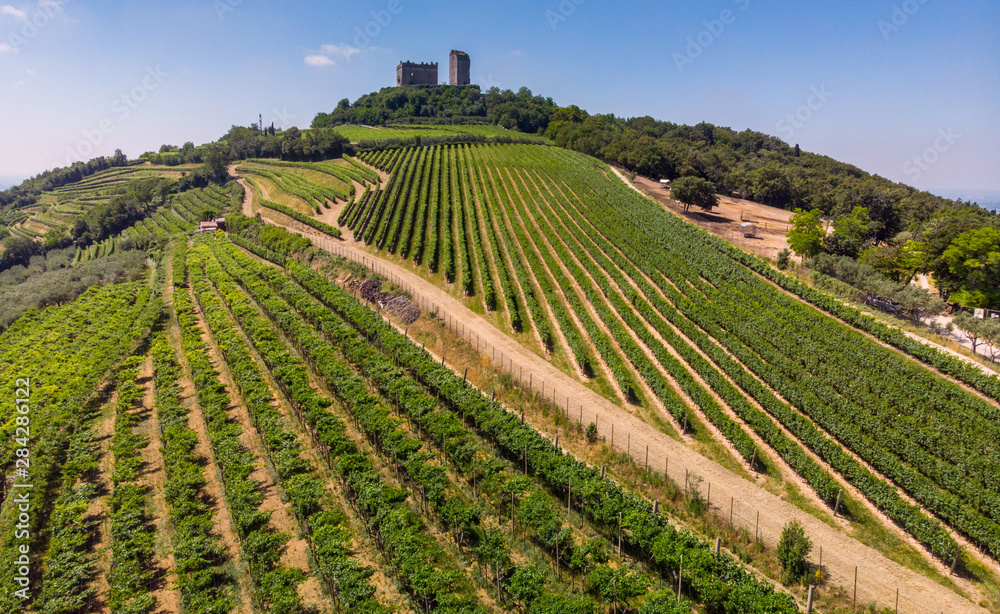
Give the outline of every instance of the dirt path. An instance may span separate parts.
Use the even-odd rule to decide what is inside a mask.
[[[155,403],[155,396],[152,383],[153,376],[152,359],[147,357],[140,370],[140,382],[144,388],[142,419],[135,432],[150,442],[140,451],[143,467],[141,482],[146,487],[148,508],[154,528],[154,550],[160,569],[158,570],[159,580],[153,593],[157,604],[157,612],[176,613],[180,612],[180,594],[176,586],[175,561],[173,552],[169,519],[169,510],[164,496],[165,467],[161,451],[161,442],[159,434],[159,424],[154,411]]]
[[[234,564],[238,571],[234,593],[238,603],[233,611],[237,614],[250,614],[253,610],[248,583],[249,571],[240,554],[240,547],[236,536],[233,519],[224,498],[221,473],[212,453],[206,429],[205,419],[197,402],[196,392],[190,374],[190,367],[183,351],[179,327],[173,311],[173,284],[168,284],[164,296],[165,303],[171,307],[171,316],[167,331],[167,338],[177,356],[182,369],[178,384],[181,390],[179,397],[181,403],[188,411],[188,426],[197,436],[197,443],[192,451],[198,458],[206,460],[204,475],[206,481],[204,491],[216,509],[214,519],[222,547],[226,554],[226,558]]]
[[[96,593],[96,599],[101,605],[105,602],[109,587],[107,576],[110,570],[111,547],[110,524],[110,504],[111,484],[110,479],[113,469],[114,460],[110,450],[114,429],[117,399],[117,390],[115,390],[102,408],[99,416],[94,424],[95,440],[99,447],[98,458],[98,477],[96,482],[100,496],[92,500],[88,506],[86,516],[96,521],[93,551],[95,555],[92,585]]]
[[[785,524],[793,518],[802,523],[814,544],[813,562],[818,563],[818,548],[823,547],[823,566],[830,582],[852,590],[855,566],[859,567],[858,598],[861,603],[876,602],[883,607],[894,606],[896,588],[900,589],[901,611],[935,614],[941,611],[986,612],[962,597],[933,581],[891,561],[876,551],[695,452],[587,388],[550,364],[543,358],[525,349],[446,292],[412,272],[347,245],[310,233],[316,245],[330,252],[367,265],[412,293],[426,310],[436,308],[451,330],[463,330],[466,339],[480,346],[487,357],[495,350],[501,364],[513,365],[515,374],[520,367],[533,374],[532,389],[554,400],[558,406],[585,407],[584,419],[589,422],[593,415],[601,433],[609,439],[614,423],[618,443],[623,443],[629,434],[637,462],[642,462],[645,446],[649,446],[649,465],[661,468],[669,458],[669,476],[680,484],[693,472],[712,485],[713,498],[721,500],[732,497],[734,502],[734,523],[753,531],[757,526],[761,540],[774,547]]]
[[[301,569],[311,581],[305,582],[298,589],[307,605],[319,603],[318,586],[309,564],[309,545],[300,535],[299,526],[290,509],[290,505],[283,502],[279,493],[276,472],[272,472],[265,461],[267,453],[260,435],[250,421],[248,409],[225,361],[213,335],[209,331],[203,315],[200,319],[204,337],[208,345],[208,354],[213,365],[219,372],[219,380],[226,388],[234,404],[229,409],[230,418],[238,422],[243,431],[237,439],[259,460],[248,478],[259,484],[264,500],[259,509],[263,512],[271,514],[269,522],[271,527],[290,536],[282,550],[279,563],[289,568]]]

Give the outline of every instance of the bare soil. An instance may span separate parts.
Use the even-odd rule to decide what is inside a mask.
[[[208,343],[208,356],[220,374],[220,381],[226,388],[234,402],[230,408],[230,417],[239,423],[243,431],[239,438],[240,443],[253,453],[259,460],[249,477],[258,483],[260,492],[265,496],[259,510],[271,513],[269,524],[276,530],[288,534],[290,538],[283,548],[280,560],[282,565],[303,570],[308,576],[312,576],[309,563],[309,549],[307,541],[299,536],[299,526],[290,509],[290,504],[282,502],[279,492],[276,478],[265,464],[266,450],[260,436],[249,419],[249,411],[230,373],[229,369],[202,316],[200,323],[203,329],[203,334]],[[300,588],[304,598],[316,596],[315,586],[306,583]]]
[[[161,564],[157,574],[157,580],[153,594],[156,600],[157,612],[176,613],[180,612],[180,594],[176,587],[175,561],[171,544],[171,533],[168,508],[164,494],[165,474],[161,448],[159,424],[153,409],[155,405],[155,396],[152,381],[152,359],[148,357],[141,367],[140,376],[144,391],[142,419],[135,432],[144,438],[150,443],[140,451],[143,467],[141,482],[146,489],[148,510],[155,530],[154,553]]]
[[[100,604],[105,603],[109,587],[107,577],[110,570],[111,538],[110,533],[110,510],[111,476],[114,460],[110,450],[111,442],[114,433],[115,411],[117,400],[117,391],[114,391],[102,408],[101,412],[94,425],[95,435],[98,446],[98,467],[99,475],[97,483],[100,496],[91,501],[87,509],[86,518],[91,519],[96,523],[93,550],[95,554],[95,573],[91,584],[95,591],[95,599]]]
[[[859,565],[863,573],[857,590],[861,603],[876,602],[883,606],[894,605],[895,587],[915,606],[905,611],[935,614],[943,607],[949,611],[986,612],[949,589],[888,559],[873,549],[697,453],[611,402],[551,365],[543,358],[525,349],[449,294],[416,274],[350,246],[313,235],[316,246],[358,262],[364,259],[378,274],[390,275],[415,296],[420,296],[445,319],[450,330],[464,330],[467,340],[476,339],[488,360],[494,347],[502,364],[513,364],[515,376],[519,367],[533,374],[533,391],[540,392],[545,386],[545,395],[560,406],[585,407],[584,422],[595,420],[601,435],[610,439],[612,423],[616,427],[618,448],[629,433],[635,461],[643,463],[645,446],[650,446],[649,466],[660,468],[669,457],[669,476],[679,483],[685,483],[685,478],[695,473],[712,486],[713,497],[733,498],[737,509],[736,522],[754,531],[755,512],[759,512],[759,535],[765,543],[774,548],[785,524],[793,518],[802,523],[814,544],[813,563],[818,563],[818,549],[823,546],[823,565],[829,582],[853,590],[854,567]],[[452,365],[459,373],[464,365]]]
[[[682,204],[671,198],[669,190],[663,189],[659,183],[646,177],[636,176],[634,184],[626,179],[618,169],[612,169],[629,185],[638,187],[640,192],[654,199],[668,209],[677,213],[689,221],[720,237],[728,240],[741,248],[763,257],[774,259],[780,251],[787,248],[787,234],[793,212],[730,196],[719,196],[719,205],[706,213],[695,207],[686,213]],[[756,227],[756,238],[744,237],[741,224],[745,222],[753,222]]]
[[[376,273],[389,276],[415,297],[426,310],[436,310],[448,328],[480,348],[484,362],[498,362],[517,375],[530,372],[532,392],[542,392],[559,406],[585,407],[584,422],[595,421],[601,434],[608,439],[614,423],[619,445],[629,436],[636,461],[642,463],[645,447],[649,445],[649,466],[662,467],[669,458],[669,476],[678,484],[695,474],[712,485],[713,499],[733,498],[736,511],[733,520],[751,531],[757,529],[762,540],[771,547],[775,546],[785,524],[794,518],[802,524],[815,544],[811,561],[818,564],[818,551],[822,548],[824,569],[829,583],[852,591],[856,565],[860,570],[857,590],[860,603],[877,602],[881,608],[894,606],[895,589],[899,588],[904,611],[934,614],[941,611],[986,612],[951,590],[886,558],[877,551],[728,470],[669,437],[556,368],[543,358],[526,349],[447,292],[405,268],[354,247],[306,231],[316,245],[337,255],[368,264]],[[721,222],[702,221],[705,224],[739,224],[739,217]],[[465,365],[452,365],[460,374]],[[783,249],[775,242],[773,249]],[[490,359],[494,353],[500,360]],[[772,230],[769,221],[765,230]]]

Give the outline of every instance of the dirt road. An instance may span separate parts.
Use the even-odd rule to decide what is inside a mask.
[[[454,333],[460,335],[496,364],[504,366],[523,386],[543,395],[576,416],[582,407],[584,423],[595,421],[602,436],[618,450],[629,453],[640,463],[646,462],[659,471],[666,467],[671,478],[680,485],[696,476],[701,477],[703,494],[710,484],[713,509],[726,516],[732,508],[733,523],[756,533],[770,546],[775,546],[786,523],[798,519],[813,542],[812,562],[817,565],[822,547],[822,563],[828,582],[843,587],[849,596],[854,590],[856,576],[858,604],[876,603],[879,607],[895,607],[896,592],[899,588],[899,612],[937,614],[941,612],[987,612],[980,607],[945,587],[888,559],[876,550],[865,545],[697,453],[596,393],[516,342],[448,293],[415,273],[340,241],[292,227],[296,231],[309,237],[321,249],[363,264],[408,291],[425,312],[435,311]]]
[[[823,566],[829,581],[853,592],[856,565],[859,579],[857,590],[859,603],[875,602],[881,607],[895,607],[896,588],[900,588],[900,611],[933,614],[940,612],[987,612],[954,592],[888,559],[881,554],[700,455],[604,398],[554,367],[543,358],[527,350],[448,293],[406,269],[382,260],[348,244],[309,233],[315,245],[331,253],[362,263],[409,291],[425,311],[436,311],[452,331],[464,338],[496,363],[503,365],[528,388],[543,394],[575,415],[583,408],[585,422],[595,421],[601,434],[619,450],[628,452],[640,463],[645,462],[647,445],[649,466],[658,469],[667,466],[670,477],[681,485],[696,475],[703,479],[702,491],[711,483],[712,501],[720,513],[727,514],[732,503],[734,523],[759,532],[761,539],[772,546],[776,544],[784,525],[792,519],[800,520],[814,544],[813,562],[818,564],[819,548],[823,547]]]

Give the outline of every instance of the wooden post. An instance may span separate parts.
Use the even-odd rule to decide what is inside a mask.
[[[899,590],[897,587],[896,591],[895,610],[895,614],[898,614],[899,596]]]
[[[680,563],[678,573],[677,601],[677,604],[681,602],[682,581],[683,569],[683,554],[681,554]]]
[[[734,499],[731,495],[730,517],[729,520],[730,529],[732,529],[733,525],[733,515]]]
[[[653,508],[653,512],[654,514],[658,514],[659,503],[658,498],[654,500]]]
[[[605,478],[606,466],[605,464],[602,464],[600,477],[603,479]]]
[[[522,406],[521,415],[521,423],[524,424],[525,422],[525,411],[523,407]]]
[[[621,557],[622,547],[622,513],[620,512],[619,516],[618,547],[618,556]]]
[[[807,603],[806,614],[811,614],[813,607],[814,593],[815,585],[810,585],[808,592],[808,598]]]
[[[834,517],[836,517],[838,513],[839,509],[840,499],[841,499],[842,489],[840,489],[839,491],[838,489],[838,494],[836,500],[834,512]]]
[[[511,525],[512,537],[515,533],[515,503],[514,494],[512,491],[511,496]]]
[[[754,449],[752,453],[752,457],[750,463],[750,467],[751,471],[753,471],[755,466],[756,454],[756,449]]]
[[[718,556],[720,555],[721,547],[721,537],[717,536],[716,538],[715,547],[715,555]]]
[[[557,450],[559,449],[559,435],[556,435],[554,441],[554,449]]]
[[[491,396],[491,402],[495,402],[496,398],[496,395],[495,390],[493,390]]]
[[[467,382],[467,378],[468,368],[466,368],[463,377],[463,385]]]
[[[954,575],[957,565],[961,548],[957,551],[954,559],[950,569],[950,575]]]
[[[855,569],[854,580],[854,590],[852,602],[852,607],[856,607],[857,589],[858,568],[856,565]]]

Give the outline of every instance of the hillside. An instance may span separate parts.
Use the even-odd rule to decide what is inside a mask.
[[[233,127],[221,141],[194,149],[202,162],[179,164],[185,154],[163,147],[171,165],[108,160],[51,171],[3,194],[2,208],[10,223],[0,282],[0,367],[25,400],[4,409],[0,465],[11,478],[0,491],[0,606],[4,612],[382,612],[778,613],[803,611],[812,584],[818,612],[843,612],[861,606],[911,612],[992,611],[1000,607],[1000,417],[1000,380],[923,344],[788,276],[641,193],[600,157],[621,163],[641,123],[654,145],[716,160],[715,170],[768,158],[788,173],[802,172],[799,197],[832,180],[837,195],[882,193],[882,180],[768,139],[738,154],[746,134],[645,122],[587,115],[530,95],[423,87],[404,100],[390,89],[336,111],[307,131]],[[883,213],[901,223],[925,198],[898,185]],[[908,229],[970,208],[950,201],[906,221]],[[792,561],[783,548],[796,525],[813,544]],[[400,110],[363,126],[344,123],[391,102]],[[197,234],[197,222],[225,215],[226,232]],[[18,507],[22,488],[31,504],[26,530]],[[528,116],[531,134],[513,131]]]
[[[669,434],[681,433],[700,450],[732,466],[732,455],[765,481],[799,483],[817,507],[848,514],[856,533],[867,531],[876,516],[888,516],[890,531],[918,543],[931,567],[948,568],[961,544],[986,544],[994,535],[988,448],[960,450],[934,443],[916,425],[948,419],[949,428],[970,429],[958,440],[984,442],[983,433],[997,412],[998,382],[862,317],[668,215],[630,190],[599,162],[559,149],[521,145],[458,145],[363,152],[361,158],[388,174],[389,181],[334,209],[348,242],[430,280],[525,347],[581,383]],[[762,274],[868,332],[852,331],[773,288]],[[979,487],[945,468],[955,462],[980,475]],[[981,560],[963,547],[969,568],[994,567],[996,552]],[[950,381],[912,364],[906,353],[960,379]],[[884,553],[903,561],[907,548],[895,537]],[[517,367],[512,373],[522,385],[540,391]],[[874,365],[863,376],[864,386],[858,387],[858,365]],[[866,335],[877,335],[903,352],[888,348]],[[973,387],[993,396],[988,402],[975,396]],[[897,424],[903,408],[912,423]],[[774,317],[781,318],[780,334],[774,334]]]

